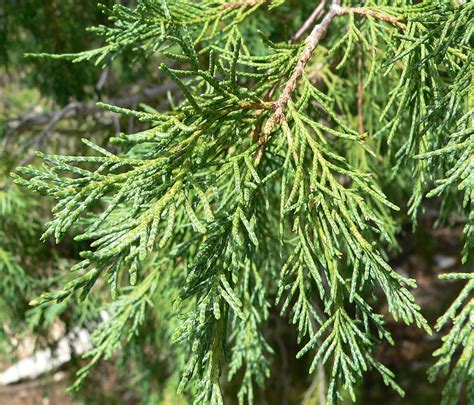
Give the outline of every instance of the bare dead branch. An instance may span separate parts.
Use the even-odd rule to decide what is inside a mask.
[[[104,110],[98,107],[95,102],[72,102],[62,109],[58,111],[39,113],[33,113],[21,118],[12,120],[7,123],[7,136],[15,131],[19,131],[43,125],[48,125],[54,120],[53,126],[57,124],[60,120],[73,118],[77,116],[86,116],[104,112]],[[124,97],[111,99],[106,101],[109,104],[127,108],[135,106],[142,102],[146,102],[161,96],[165,95],[167,91],[176,89],[176,85],[172,82],[147,89],[141,92]],[[54,119],[59,116],[60,119]]]
[[[312,13],[305,22],[295,35],[292,38],[292,42],[294,42],[298,41],[301,37],[308,29],[312,27],[315,21],[319,19],[322,15],[324,8],[326,4],[326,0],[322,0],[320,4],[316,7]]]

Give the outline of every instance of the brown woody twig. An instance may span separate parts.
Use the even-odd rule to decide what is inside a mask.
[[[326,33],[334,17],[338,15],[340,0],[334,0],[329,10],[321,22],[315,26],[305,41],[306,44],[301,54],[294,70],[289,80],[285,83],[283,91],[274,105],[274,112],[267,121],[265,125],[259,141],[260,145],[256,157],[256,162],[259,162],[263,153],[266,144],[275,125],[283,122],[285,118],[284,114],[284,110],[291,98],[291,94],[295,89],[298,81],[303,74],[306,65],[310,59],[321,40]]]
[[[363,78],[363,62],[362,43],[360,40],[358,43],[358,76],[357,74],[358,82],[358,127],[359,133],[362,134],[366,131],[364,129],[363,116],[363,97],[364,93]]]
[[[247,1],[235,2],[227,3],[222,6],[225,8],[230,9],[247,8],[255,6],[261,4],[269,3],[271,1],[269,0],[245,0]]]
[[[406,25],[402,23],[396,18],[387,14],[386,14],[363,7],[341,7],[339,11],[339,15],[349,14],[352,13],[366,16],[370,16],[375,18],[389,23],[403,30],[406,28]]]

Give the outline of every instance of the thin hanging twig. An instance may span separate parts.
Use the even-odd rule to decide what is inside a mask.
[[[358,81],[358,104],[357,102],[358,110],[358,129],[360,134],[366,133],[365,132],[363,120],[363,99],[364,95],[363,76],[363,62],[362,43],[360,40],[358,43],[358,65],[357,63],[358,69],[357,75]]]

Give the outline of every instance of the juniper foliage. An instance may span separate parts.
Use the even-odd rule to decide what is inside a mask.
[[[439,357],[436,363],[429,371],[429,377],[432,381],[440,374],[450,374],[443,392],[442,404],[457,403],[462,396],[463,386],[465,386],[467,400],[472,401],[474,392],[473,381],[473,362],[474,334],[472,322],[472,315],[474,311],[474,300],[473,296],[474,290],[473,273],[452,273],[441,276],[446,280],[466,280],[467,282],[459,295],[454,301],[444,315],[440,317],[436,325],[436,329],[440,330],[451,322],[452,327],[443,338],[443,343],[441,347],[434,352],[434,356]],[[455,362],[453,369],[449,370],[451,362]],[[456,351],[460,352],[456,360]]]
[[[2,323],[10,324],[10,331],[15,330],[21,322],[23,313],[27,307],[28,297],[32,294],[30,277],[25,268],[25,263],[22,259],[22,252],[32,253],[28,242],[34,232],[35,225],[39,230],[39,224],[30,222],[28,212],[31,212],[32,201],[25,197],[21,189],[14,185],[8,184],[6,176],[1,176],[0,181],[0,222],[2,226],[0,232],[0,271],[3,277],[0,293],[0,311]],[[0,350],[5,351],[9,345],[9,341],[6,330],[2,329],[0,337]]]
[[[102,108],[146,122],[150,128],[136,133],[122,133],[111,140],[114,148],[106,149],[84,138],[92,155],[75,156],[38,154],[44,165],[21,167],[14,174],[16,182],[58,201],[42,239],[53,237],[59,242],[68,231],[90,246],[80,254],[83,260],[71,267],[75,277],[59,289],[43,294],[32,302],[36,305],[91,296],[93,290],[109,284],[112,303],[105,308],[107,315],[96,331],[89,364],[81,370],[74,388],[78,388],[91,367],[103,357],[107,358],[124,343],[136,339],[147,318],[162,308],[164,323],[180,355],[175,367],[181,376],[178,391],[190,396],[195,403],[222,403],[221,375],[241,379],[239,402],[255,402],[255,387],[265,385],[272,351],[263,330],[272,308],[276,308],[295,325],[301,349],[297,357],[312,353],[311,373],[322,363],[328,371],[327,403],[349,396],[355,401],[356,387],[368,369],[375,369],[389,386],[403,395],[392,372],[377,360],[374,351],[382,341],[394,343],[376,301],[383,298],[393,319],[431,331],[410,291],[417,283],[389,267],[387,254],[395,247],[401,208],[415,222],[430,182],[440,179],[428,196],[445,194],[447,202],[463,200],[463,207],[445,204],[446,215],[456,210],[466,216],[464,260],[473,246],[473,191],[472,70],[470,43],[474,4],[432,0],[414,3],[403,1],[320,3],[300,29],[293,21],[289,37],[277,30],[278,16],[292,7],[300,17],[308,11],[302,2],[250,0],[240,2],[141,0],[134,10],[121,5],[103,9],[112,24],[91,29],[105,41],[103,47],[74,54],[35,56],[105,64],[125,51],[142,56],[159,53],[165,61],[159,68],[182,92],[165,112],[145,107],[134,110],[103,104]],[[468,285],[436,327],[440,330],[452,317],[454,324],[438,354],[441,358],[430,375],[446,371],[459,345],[463,350],[447,384],[445,401],[459,399],[463,379],[472,396],[472,299],[461,309],[472,290],[471,274],[467,274]],[[156,306],[165,296],[167,305]]]

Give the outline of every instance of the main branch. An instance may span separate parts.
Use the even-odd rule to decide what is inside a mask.
[[[368,8],[360,7],[340,7],[340,0],[333,0],[330,8],[325,16],[319,24],[315,25],[309,36],[305,39],[305,46],[289,79],[285,84],[283,90],[278,99],[274,104],[274,113],[270,116],[265,125],[259,140],[260,145],[256,157],[256,162],[259,162],[263,153],[265,146],[269,139],[271,133],[276,125],[282,123],[285,118],[284,111],[299,80],[303,74],[305,67],[322,39],[326,33],[332,21],[336,16],[340,16],[352,13],[368,16],[387,22],[403,30],[407,27],[394,17]],[[325,4],[323,0],[294,37],[295,40],[306,31],[309,26],[320,14]]]
[[[260,146],[256,158],[257,163],[260,160],[265,146],[275,125],[281,123],[284,119],[284,111],[291,98],[291,94],[295,89],[298,81],[304,73],[305,67],[322,39],[326,33],[334,17],[340,14],[340,0],[334,0],[329,10],[321,22],[315,26],[305,41],[305,46],[299,58],[295,68],[289,80],[285,83],[283,91],[274,105],[274,112],[267,121],[263,130],[262,136],[260,140]]]

